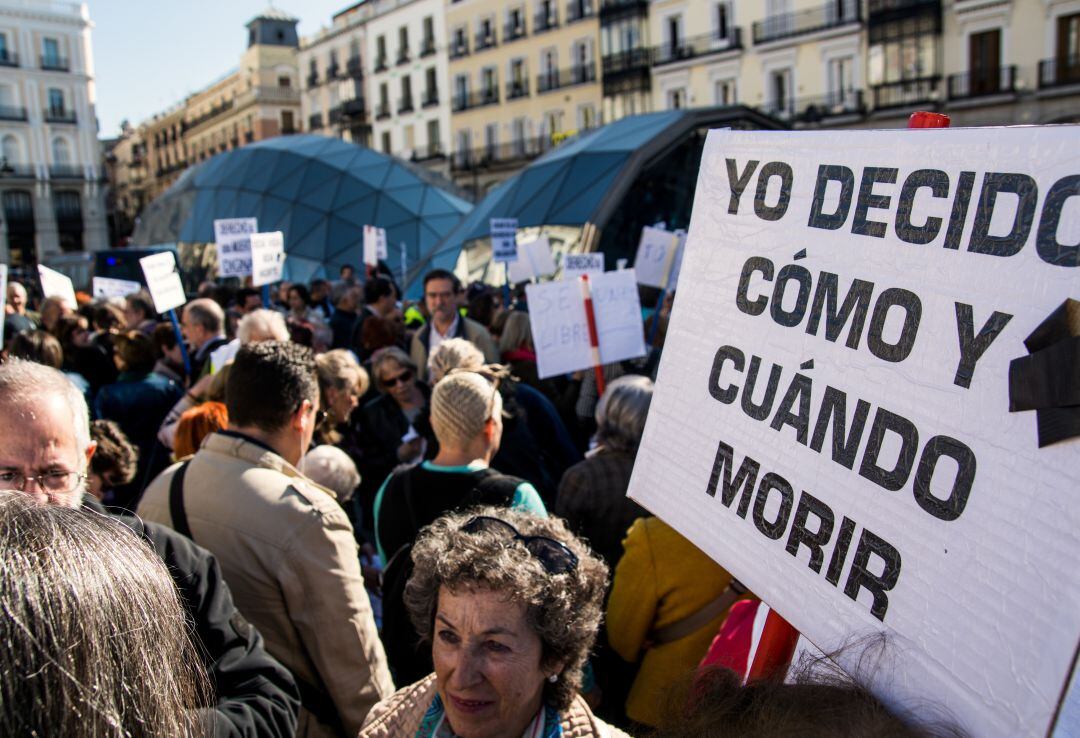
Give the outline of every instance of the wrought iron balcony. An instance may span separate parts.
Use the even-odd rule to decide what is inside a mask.
[[[342,105],[329,109],[327,119],[328,126],[333,127],[340,125],[344,117]]]
[[[873,106],[875,110],[931,104],[936,103],[939,98],[939,84],[942,79],[939,75],[898,81],[875,86],[871,88],[873,95]]]
[[[418,162],[425,161],[446,156],[442,143],[436,141],[423,146],[414,148],[411,159]]]
[[[572,23],[595,16],[593,0],[570,0],[567,4],[566,14],[567,24]]]
[[[44,118],[47,123],[58,123],[73,124],[77,123],[77,117],[74,110],[55,109],[47,108],[44,111]]]
[[[15,179],[34,179],[36,175],[34,165],[13,163],[4,158],[0,157],[0,177]]]
[[[546,11],[542,9],[535,14],[534,19],[534,35],[557,28],[559,26],[557,10],[553,4]]]
[[[422,107],[425,108],[436,107],[439,103],[438,89],[432,89],[430,90],[425,90],[422,97]]]
[[[70,72],[70,63],[68,59],[64,57],[42,55],[40,58],[40,66],[41,70]]]
[[[517,23],[508,22],[504,24],[503,42],[507,43],[527,36],[524,17],[520,17]]]
[[[451,44],[449,51],[449,59],[456,59],[469,55],[470,52],[467,39],[461,38],[456,38]]]
[[[742,49],[742,39],[741,28],[736,27],[729,29],[728,35],[722,37],[714,33],[706,34],[680,40],[674,43],[666,43],[653,49],[653,65],[658,66],[721,52]]]
[[[337,78],[339,73],[340,69],[339,65],[335,62],[327,67],[326,73],[328,81]]]
[[[599,13],[602,24],[625,16],[638,15],[646,16],[648,14],[649,0],[600,0],[600,11]]]
[[[761,21],[753,22],[753,44],[761,44],[838,27],[862,21],[862,10],[859,0],[839,0],[808,10],[770,16]]]
[[[396,65],[402,65],[406,64],[411,60],[411,56],[408,47],[403,47],[398,50],[396,61]]]
[[[596,73],[596,68],[594,64],[585,64],[561,70],[552,70],[540,74],[537,78],[537,90],[540,94],[550,91],[567,87],[595,82],[597,78]]]
[[[525,139],[515,139],[509,142],[476,148],[455,151],[451,157],[451,171],[457,172],[478,170],[533,160],[556,146],[549,135]]]
[[[399,99],[397,107],[397,113],[401,114],[413,112],[414,106],[412,96],[410,96]]]
[[[789,121],[808,124],[824,123],[834,118],[865,115],[867,111],[863,91],[850,89],[831,92],[821,96],[799,98],[788,102],[782,111],[769,110],[766,106],[765,111]]]
[[[377,120],[384,120],[391,117],[390,107],[387,101],[381,101],[377,108],[375,116]]]
[[[500,102],[497,88],[492,87],[467,94],[458,94],[454,96],[451,107],[453,112],[457,112],[492,105],[496,105]]]
[[[1010,94],[1015,92],[1016,74],[1016,65],[1005,66],[1005,67],[974,71],[949,75],[947,82],[948,96],[950,100],[956,100],[1002,94]]]
[[[0,105],[0,120],[15,121],[24,121],[28,120],[26,107],[14,106]]]
[[[363,76],[362,60],[358,55],[350,58],[346,61],[346,71],[349,77],[358,78]]]
[[[377,58],[374,69],[375,72],[382,72],[388,70],[388,60],[386,56],[382,55]]]
[[[345,101],[341,105],[344,116],[351,117],[364,116],[366,112],[365,98],[359,97]]]
[[[475,37],[475,44],[474,48],[478,52],[489,48],[493,48],[497,46],[494,30],[492,30],[487,33],[478,32]]]
[[[6,49],[0,51],[0,66],[18,67],[19,66],[17,54]]]
[[[75,165],[59,164],[53,164],[49,166],[49,174],[51,179],[81,179],[85,176],[83,167]]]
[[[1068,85],[1080,84],[1080,56],[1062,56],[1052,59],[1041,60],[1038,65],[1039,79],[1038,83],[1040,90]]]
[[[212,106],[210,110],[188,121],[183,121],[181,125],[182,132],[196,128],[206,122],[232,109],[234,105],[233,100],[226,100],[216,106]]]
[[[306,79],[307,84],[308,88],[313,88],[318,87],[320,83],[319,76],[317,71],[313,70],[309,74]]]
[[[527,79],[520,79],[522,80],[508,82],[506,86],[506,99],[510,100],[522,98],[529,96],[529,84]]]
[[[420,57],[422,58],[436,53],[436,45],[434,37],[423,38],[420,50]]]

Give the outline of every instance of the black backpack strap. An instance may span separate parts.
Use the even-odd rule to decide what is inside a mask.
[[[189,539],[193,540],[185,511],[183,499],[183,482],[190,461],[185,461],[179,466],[170,483],[169,500],[170,513],[174,530]]]

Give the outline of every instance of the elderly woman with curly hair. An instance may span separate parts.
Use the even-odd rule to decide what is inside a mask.
[[[599,626],[608,568],[560,521],[496,507],[484,507],[469,512],[444,516],[425,529],[411,551],[415,569],[405,589],[405,599],[411,621],[433,652],[434,673],[395,694],[371,710],[360,737],[416,736],[420,738],[543,738],[562,735],[571,738],[614,738],[626,735],[596,718],[578,693],[586,660]]]

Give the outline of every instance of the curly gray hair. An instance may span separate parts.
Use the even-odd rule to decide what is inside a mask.
[[[480,507],[461,513],[447,514],[422,530],[411,552],[415,570],[405,587],[404,601],[414,626],[425,642],[431,643],[439,590],[444,586],[452,590],[477,584],[508,596],[509,601],[526,605],[527,620],[542,642],[542,667],[565,663],[555,682],[544,683],[544,701],[561,711],[568,708],[581,685],[583,668],[599,629],[608,579],[608,566],[571,532],[561,518],[542,518],[525,512],[495,507]],[[474,516],[488,516],[508,522],[524,536],[545,536],[564,543],[578,558],[577,567],[563,574],[549,574],[540,563],[521,543],[487,530],[467,534],[460,529]]]

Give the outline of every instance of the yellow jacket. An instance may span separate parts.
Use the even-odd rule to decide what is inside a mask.
[[[641,660],[640,669],[628,696],[626,710],[630,718],[645,725],[657,726],[669,702],[683,700],[692,674],[705,654],[726,612],[687,637],[648,648],[649,633],[688,617],[721,595],[731,581],[730,574],[658,517],[636,519],[623,542],[625,553],[618,563],[608,604],[606,620],[610,646],[625,660],[632,663]]]

